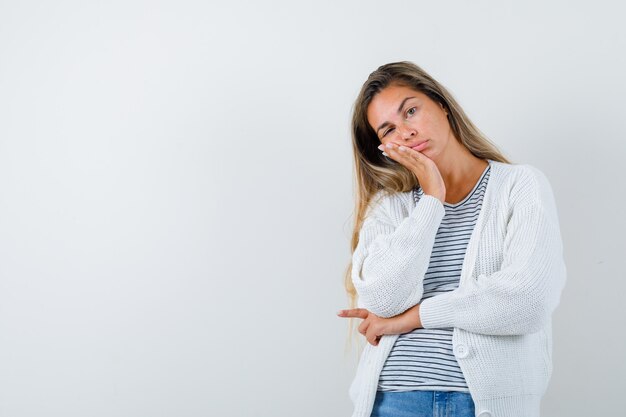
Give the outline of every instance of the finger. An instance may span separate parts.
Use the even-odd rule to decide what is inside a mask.
[[[370,325],[370,321],[366,320],[365,320],[359,325],[358,330],[361,335],[366,336],[367,332],[368,329]]]
[[[408,147],[402,146],[398,146],[394,144],[394,147],[389,151],[387,153],[391,152],[395,157],[399,161],[403,163],[409,163],[414,166],[417,163],[421,165],[426,157],[425,155],[420,152]]]
[[[372,325],[368,331],[366,337],[367,341],[371,344],[375,346],[377,346],[382,336],[383,335],[378,335]]]
[[[369,311],[366,309],[360,308],[356,308],[354,309],[348,309],[340,310],[337,314],[341,317],[345,317],[349,318],[351,317],[356,318],[360,318],[365,319],[369,315]]]
[[[400,147],[393,143],[391,148],[385,148],[385,153],[387,153],[389,158],[390,158],[401,164],[407,168],[412,171],[418,170],[418,172],[425,169],[426,167],[424,160],[426,156],[420,152],[407,147]]]

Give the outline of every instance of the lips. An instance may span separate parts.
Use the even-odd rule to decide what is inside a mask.
[[[419,143],[412,147],[410,148],[417,151],[418,151],[422,150],[426,145],[428,140],[426,140]]]

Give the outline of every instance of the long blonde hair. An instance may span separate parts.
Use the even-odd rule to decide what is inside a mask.
[[[474,125],[451,94],[420,67],[411,62],[403,61],[383,65],[369,75],[362,87],[354,105],[351,124],[356,186],[354,213],[354,224],[351,241],[351,254],[356,249],[359,239],[359,234],[368,207],[373,196],[381,190],[391,193],[407,192],[420,184],[414,174],[402,165],[384,157],[378,148],[380,141],[367,120],[367,109],[374,96],[391,84],[409,87],[423,93],[435,102],[441,104],[448,114],[448,120],[455,138],[475,156],[482,159],[489,159],[506,163],[511,163],[491,141]],[[357,294],[351,278],[352,262],[350,261],[345,272],[344,285],[348,295],[350,309],[357,306]],[[353,325],[353,319],[350,319],[350,329]]]

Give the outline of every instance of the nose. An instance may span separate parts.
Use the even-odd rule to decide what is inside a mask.
[[[407,140],[411,138],[416,135],[416,131],[412,128],[409,126],[400,126],[396,128],[396,130],[399,135],[401,139]]]

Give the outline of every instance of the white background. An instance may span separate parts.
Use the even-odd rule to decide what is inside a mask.
[[[353,180],[349,124],[351,106],[368,74],[383,63],[408,59],[421,66],[451,91],[472,119],[514,162],[533,164],[551,180],[558,206],[568,269],[568,283],[554,317],[554,373],[541,407],[543,417],[609,415],[623,400],[624,351],[624,202],[626,32],[623,25],[624,7],[618,1],[340,1],[280,2],[128,1],[4,1],[0,3],[0,417],[169,416],[349,416],[352,410],[347,390],[354,373],[355,353],[345,349],[348,323],[334,314],[348,303],[342,286],[352,224]]]

